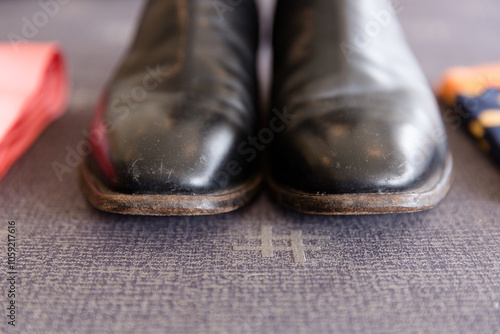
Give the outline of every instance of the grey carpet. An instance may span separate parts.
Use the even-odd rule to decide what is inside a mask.
[[[328,217],[296,214],[273,205],[264,194],[248,207],[230,214],[192,218],[163,218],[131,217],[101,213],[91,208],[80,193],[75,172],[65,174],[60,183],[50,165],[54,161],[63,162],[69,148],[75,149],[82,140],[100,91],[123,52],[133,30],[141,2],[132,0],[70,0],[30,39],[35,40],[59,40],[68,57],[73,85],[71,104],[66,115],[52,125],[0,183],[0,314],[7,315],[7,222],[15,219],[18,233],[17,327],[11,328],[3,315],[0,327],[2,333],[452,333],[500,333],[500,220],[500,170],[452,123],[447,122],[450,145],[455,161],[455,182],[447,198],[435,209],[422,213],[352,217]],[[498,39],[500,3],[495,0],[460,1],[400,0],[403,10],[400,16],[410,42],[431,82],[448,66],[500,60]],[[1,0],[0,5],[0,39],[6,40],[9,32],[21,33],[24,17],[29,19],[41,9],[39,1]],[[262,234],[272,235],[274,246],[262,248],[258,237]],[[265,79],[270,63],[263,62],[260,69]],[[260,54],[264,58],[269,55],[268,47]]]

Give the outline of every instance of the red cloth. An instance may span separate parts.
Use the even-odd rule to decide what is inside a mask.
[[[23,153],[29,148],[48,125],[63,114],[66,108],[67,84],[65,64],[59,48],[56,44],[39,44],[34,43],[20,45],[0,44],[0,179],[6,174],[8,170]]]

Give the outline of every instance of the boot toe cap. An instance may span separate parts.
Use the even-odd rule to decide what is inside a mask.
[[[436,169],[443,166],[446,154],[446,137],[433,135],[433,126],[428,126],[406,120],[388,122],[386,118],[365,116],[363,110],[345,110],[310,119],[293,128],[279,140],[273,153],[274,165],[278,167],[273,170],[273,178],[283,184],[287,184],[299,190],[314,193],[327,193],[331,194],[348,193],[369,193],[410,191],[424,183]]]
[[[93,144],[93,153],[88,160],[89,168],[110,187],[126,193],[157,194],[201,194],[221,192],[244,179],[251,170],[235,152],[237,144],[242,140],[242,131],[225,117],[218,115],[210,115],[194,118],[147,116],[147,112],[140,115],[131,115],[116,125],[113,131],[105,134],[103,140]]]

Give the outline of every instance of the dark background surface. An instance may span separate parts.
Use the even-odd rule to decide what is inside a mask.
[[[142,2],[130,0],[69,0],[34,37],[32,41],[59,40],[67,56],[73,88],[70,106],[65,116],[52,125],[0,183],[0,217],[1,315],[6,311],[6,237],[8,220],[16,220],[19,237],[19,263],[17,327],[13,331],[0,316],[0,332],[43,333],[437,333],[500,333],[500,175],[498,167],[479,151],[461,130],[448,123],[448,133],[455,164],[455,181],[447,198],[436,209],[414,214],[338,217],[303,215],[284,210],[272,204],[264,193],[250,206],[230,214],[202,217],[129,217],[98,212],[89,206],[79,190],[76,171],[58,180],[51,166],[54,161],[64,163],[68,147],[75,149],[82,140],[101,90],[124,51],[133,31]],[[400,17],[411,45],[432,83],[446,67],[500,60],[498,39],[500,4],[497,0],[459,1],[401,1],[403,8]],[[0,5],[0,39],[7,40],[8,32],[21,33],[23,17],[30,18],[42,9],[37,1],[1,0]],[[274,236],[274,250],[259,251],[259,240],[251,238],[270,231]],[[269,45],[261,51],[261,74],[267,84],[269,70]],[[304,246],[293,252],[288,248],[299,239]]]

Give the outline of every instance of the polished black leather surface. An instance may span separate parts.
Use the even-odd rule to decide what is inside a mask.
[[[274,32],[274,65],[273,106],[287,109],[294,117],[287,129],[279,135],[271,150],[271,177],[279,184],[312,193],[344,193],[409,191],[422,185],[442,169],[447,151],[446,135],[435,100],[418,65],[404,39],[396,15],[388,1],[382,0],[287,0],[278,2]]]
[[[198,194],[219,192],[237,185],[248,179],[255,169],[237,151],[237,147],[253,132],[256,122],[256,96],[255,55],[258,37],[256,10],[253,1],[247,0],[240,1],[231,11],[219,8],[210,0],[152,0],[147,5],[135,41],[117,73],[111,82],[93,121],[91,134],[104,133],[103,140],[93,140],[93,153],[86,165],[109,186],[123,192],[162,194]]]

